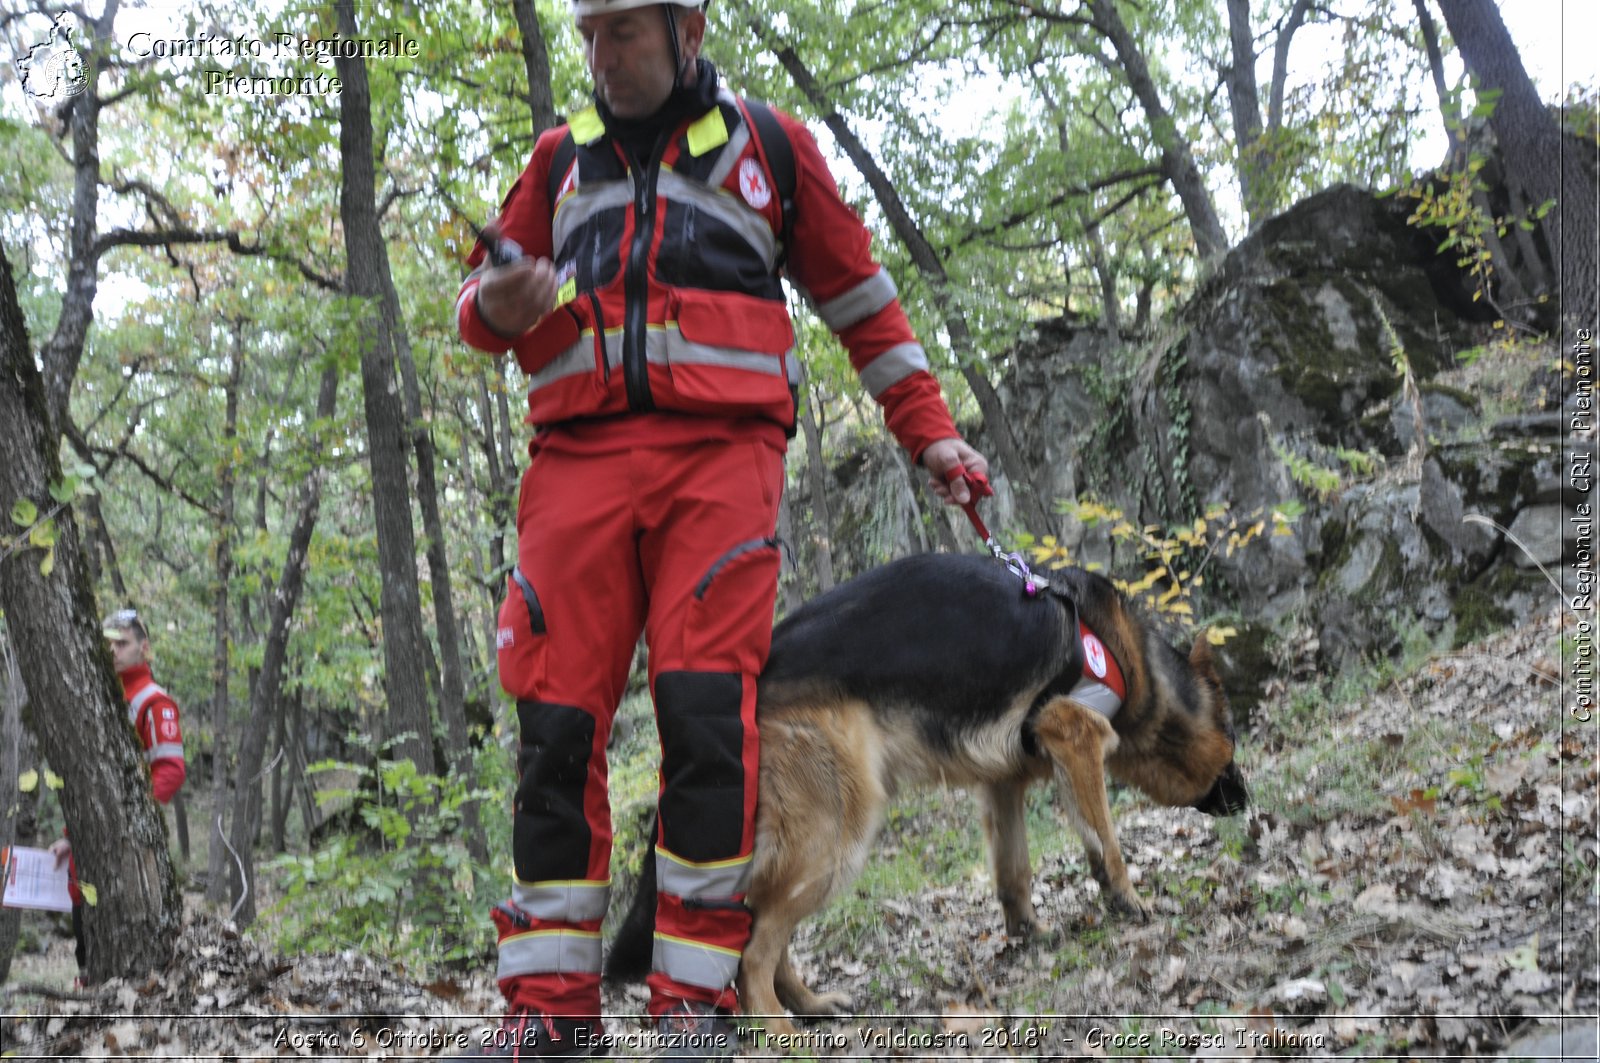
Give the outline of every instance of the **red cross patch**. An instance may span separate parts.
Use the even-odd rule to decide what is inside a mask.
[[[758,210],[765,208],[771,200],[772,194],[764,173],[757,159],[750,157],[741,162],[739,170],[739,187],[741,194],[750,206]]]

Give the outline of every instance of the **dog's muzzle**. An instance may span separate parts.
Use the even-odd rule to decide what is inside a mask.
[[[1248,803],[1248,791],[1237,763],[1231,761],[1207,793],[1194,803],[1193,807],[1209,815],[1234,815],[1244,810]]]

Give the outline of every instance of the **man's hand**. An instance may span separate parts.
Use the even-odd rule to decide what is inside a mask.
[[[984,457],[962,439],[952,438],[937,441],[929,445],[921,454],[921,464],[930,474],[930,488],[948,504],[965,506],[971,499],[971,492],[965,478],[958,476],[952,481],[947,478],[958,469],[987,475],[988,463]]]
[[[477,290],[478,309],[484,325],[505,337],[520,337],[555,307],[557,291],[554,265],[549,259],[524,257],[507,265],[495,267],[484,274]]]
[[[48,851],[55,857],[55,867],[60,868],[71,855],[72,847],[69,839],[63,838],[53,842]]]

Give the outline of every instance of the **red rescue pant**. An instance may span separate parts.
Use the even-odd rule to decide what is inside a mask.
[[[499,980],[508,1001],[561,1016],[599,1013],[600,925],[607,907],[612,834],[607,787],[606,744],[641,630],[649,647],[649,674],[661,744],[660,825],[656,851],[659,890],[650,1011],[657,1014],[679,998],[735,1007],[734,978],[751,923],[743,903],[749,880],[758,768],[754,685],[769,650],[779,562],[774,530],[783,474],[781,453],[762,441],[708,442],[594,454],[539,447],[523,480],[518,513],[518,560],[499,619],[497,642],[501,684],[517,700],[520,731],[519,776],[513,827],[515,878],[512,899],[493,913],[500,936]]]

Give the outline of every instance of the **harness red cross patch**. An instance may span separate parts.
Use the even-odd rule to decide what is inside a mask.
[[[763,209],[771,201],[772,193],[759,162],[754,158],[746,158],[741,163],[739,173],[739,188],[744,199],[755,209]]]
[[[1092,634],[1084,634],[1083,643],[1088,667],[1096,678],[1105,679],[1108,670],[1105,647],[1097,637]]]

